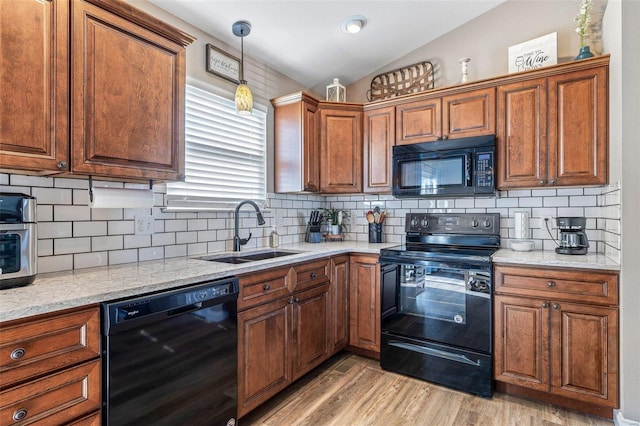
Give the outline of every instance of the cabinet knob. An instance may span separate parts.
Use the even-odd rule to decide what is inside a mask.
[[[312,279],[316,278],[316,274],[315,272],[311,272],[310,276]]]
[[[542,304],[542,308],[546,308],[550,305],[546,302],[543,302]]]
[[[301,300],[297,297],[294,299],[295,303],[297,303]]]
[[[289,298],[288,304],[293,304],[294,303],[294,299],[292,297],[290,300]]]
[[[24,408],[16,410],[13,414],[13,420],[15,421],[19,421],[24,420],[27,416],[28,414],[27,409]]]
[[[552,306],[553,309],[559,309],[560,307],[559,305],[554,303]]]
[[[448,135],[443,135],[442,138],[442,140],[447,140],[448,139]]]
[[[10,355],[11,359],[16,360],[23,358],[26,353],[26,350],[23,348],[17,348],[12,351]]]
[[[541,180],[539,181],[540,185],[542,185],[546,184],[546,180]]]
[[[442,137],[441,136],[437,136],[436,135],[435,140],[442,140]]]
[[[556,179],[551,179],[550,182],[550,184],[555,184],[556,183]]]
[[[547,284],[548,287],[551,288],[555,287],[556,285],[557,284],[553,281],[548,281]]]
[[[270,288],[271,288],[269,284],[267,284],[263,286],[263,290],[266,291],[270,290]]]
[[[57,167],[61,170],[63,170],[67,168],[67,162],[65,161],[60,161],[57,163]]]

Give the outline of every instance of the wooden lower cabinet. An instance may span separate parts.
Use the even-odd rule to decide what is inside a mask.
[[[350,321],[349,344],[352,347],[373,352],[379,354],[380,350],[380,272],[377,255],[355,255],[350,257],[350,296],[349,300],[350,310]]]
[[[593,289],[601,287],[604,303],[580,303],[579,272],[556,271],[546,269],[507,267],[496,266],[495,327],[494,373],[496,381],[541,392],[541,396],[551,395],[558,399],[548,401],[576,409],[605,415],[618,406],[618,343],[617,274],[582,271],[586,299],[596,299]],[[529,275],[533,297],[527,297],[525,287]],[[547,289],[546,293],[536,283],[545,281]],[[597,286],[595,281],[600,281],[602,285]]]
[[[0,425],[21,424],[65,424],[76,421],[80,424],[100,424],[82,422],[93,416],[98,419],[101,402],[101,369],[99,344],[100,336],[100,323],[99,308],[94,307],[86,309],[80,309],[39,317],[35,319],[28,318],[4,323],[0,326]]]
[[[332,353],[336,353],[346,347],[349,342],[349,274],[350,270],[349,255],[334,257],[331,261],[331,288],[332,318],[331,322],[332,326]]]

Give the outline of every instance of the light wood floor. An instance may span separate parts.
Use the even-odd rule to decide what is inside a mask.
[[[613,425],[612,421],[592,416],[584,415],[547,404],[534,402],[505,394],[495,393],[492,399],[484,399],[429,383],[381,370],[378,362],[351,354],[346,353],[335,357],[241,420],[240,426],[259,425],[281,426],[298,425],[321,426],[367,426],[422,425],[427,426],[492,425],[543,426],[560,425]]]

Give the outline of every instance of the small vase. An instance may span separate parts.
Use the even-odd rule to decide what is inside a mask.
[[[330,225],[330,234],[333,235],[339,235],[340,233],[340,225]]]
[[[586,46],[582,46],[580,49],[579,53],[576,57],[575,60],[577,60],[589,58],[594,56],[594,54],[590,51],[590,47],[588,45]]]

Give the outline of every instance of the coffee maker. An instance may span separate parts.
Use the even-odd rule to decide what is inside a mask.
[[[586,217],[556,217],[556,225],[560,232],[559,242],[559,246],[555,248],[556,253],[562,254],[577,255],[587,254],[587,251],[589,244],[586,234],[584,230],[586,226]]]

